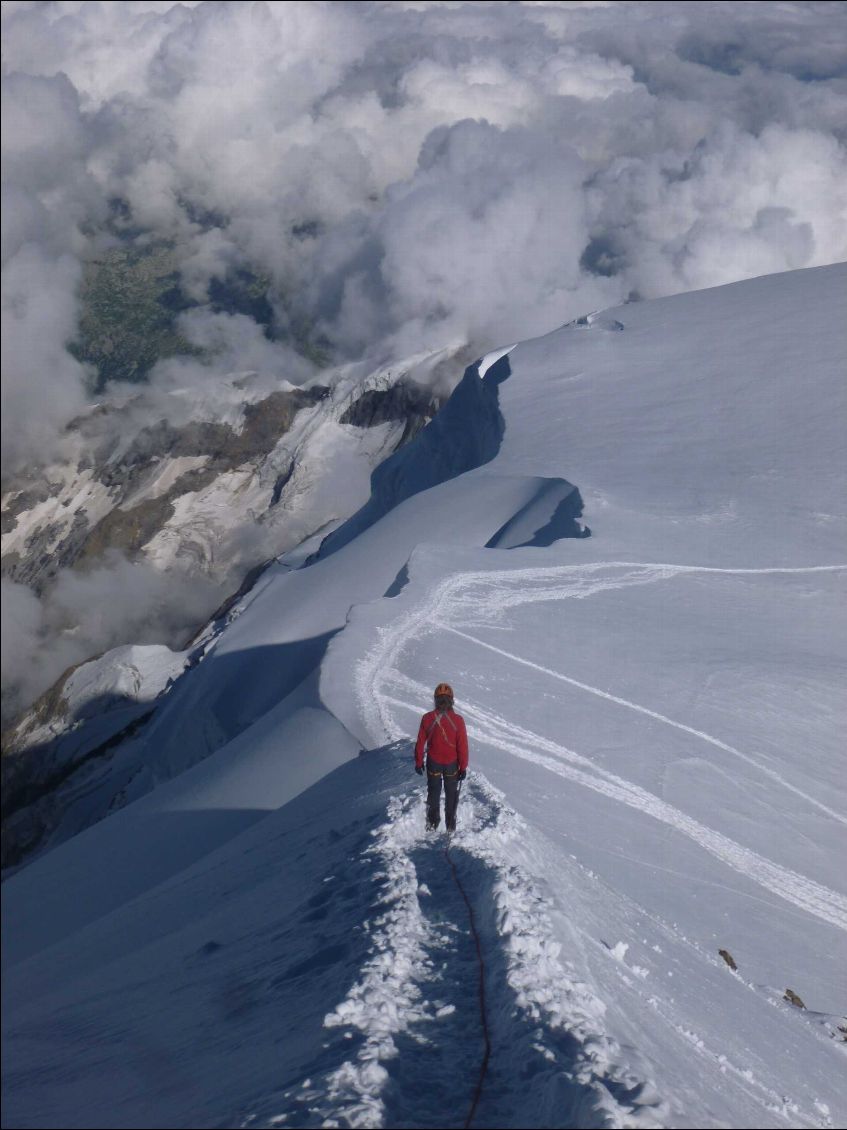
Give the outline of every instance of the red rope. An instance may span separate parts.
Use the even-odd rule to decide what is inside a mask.
[[[479,1005],[485,1049],[470,1111],[465,1121],[463,1130],[468,1130],[475,1116],[481,1094],[491,1052],[491,1045],[488,1028],[485,992],[485,970],[480,940],[476,927],[473,908],[461,883],[454,863],[449,853],[449,839],[445,849],[445,855],[451,867],[454,879],[467,906],[471,928],[476,947],[479,967]]]

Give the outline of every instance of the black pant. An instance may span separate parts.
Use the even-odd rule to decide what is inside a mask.
[[[458,762],[445,765],[427,759],[427,823],[429,827],[436,828],[440,821],[440,801],[443,777],[445,794],[446,826],[448,830],[454,830],[456,825],[456,812],[458,801]]]

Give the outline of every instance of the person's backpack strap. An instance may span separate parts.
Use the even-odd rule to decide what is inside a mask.
[[[441,731],[445,739],[448,740],[441,723],[441,717],[436,713],[435,718],[427,734],[424,750],[428,755],[429,744],[432,734],[437,726]],[[457,728],[455,722],[446,714],[445,716],[450,723],[455,733],[457,733]]]
[[[433,733],[438,722],[438,718],[437,713],[435,717],[432,724],[427,732],[426,739],[424,747],[424,752],[428,753],[430,739]]]

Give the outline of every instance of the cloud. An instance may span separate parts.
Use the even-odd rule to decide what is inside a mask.
[[[7,724],[21,708],[49,688],[67,668],[130,640],[135,643],[164,643],[176,649],[213,613],[225,593],[225,588],[201,576],[191,578],[162,573],[146,562],[130,562],[113,551],[100,566],[85,573],[64,569],[47,596],[40,600],[25,586],[2,578],[2,644],[3,724]]]
[[[620,157],[597,176],[588,193],[593,226],[613,253],[613,264],[644,297],[720,284],[730,280],[820,264],[834,252],[837,259],[847,252],[841,219],[847,209],[845,154],[835,139],[813,130],[789,130],[777,124],[766,126],[757,137],[730,123],[724,123],[694,148],[683,164],[671,159],[663,166],[639,157]]]
[[[305,380],[316,372],[303,338],[329,343],[338,362],[375,356],[384,364],[417,350],[466,343],[471,354],[544,332],[587,310],[847,258],[847,22],[843,3],[789,5],[712,3],[257,3],[4,3],[3,474],[54,457],[66,424],[87,402],[85,369],[66,351],[78,325],[83,264],[108,246],[107,217],[124,216],[124,238],[145,231],[174,242],[185,292],[200,306],[182,316],[181,332],[207,352],[161,362],[124,412],[109,417],[130,433],[156,417],[175,388],[210,412],[227,403],[232,373],[256,369],[264,382]],[[223,314],[208,301],[210,286],[245,267],[267,279],[275,334],[244,314]],[[79,611],[112,583],[105,573],[95,581],[63,583]],[[116,634],[91,628],[79,633],[92,646]],[[143,578],[113,572],[154,600]],[[135,630],[132,616],[119,614],[120,631]],[[58,624],[55,604],[38,631]],[[28,598],[15,594],[24,626]]]
[[[65,347],[74,335],[77,313],[75,294],[81,271],[79,260],[66,253],[55,259],[36,243],[27,241],[6,266],[2,286],[3,331],[0,352],[3,373],[2,436],[4,464],[17,465],[49,459],[62,428],[84,405],[84,369],[70,356]]]
[[[347,262],[334,270],[318,269],[316,278],[330,280],[330,291],[316,297],[315,307],[324,311],[324,330],[339,341],[364,349],[373,338],[396,334],[398,350],[469,338],[477,344],[541,333],[578,312],[573,307],[574,291],[579,288],[581,302],[615,301],[616,289],[603,278],[592,283],[581,276],[580,259],[589,232],[581,185],[586,166],[576,151],[565,145],[553,147],[529,131],[515,127],[501,129],[487,122],[464,121],[432,130],[422,146],[414,176],[388,190],[383,206],[363,237],[357,221],[339,228],[323,242],[323,253],[340,264],[346,243]],[[526,292],[534,296],[531,310],[523,305]],[[372,248],[369,256],[360,254],[363,246]]]
[[[409,349],[467,335],[478,350],[496,343],[498,331],[522,337],[548,329],[594,303],[713,285],[751,274],[825,262],[845,255],[844,42],[832,5],[633,4],[328,4],[8,4],[4,22],[9,126],[3,133],[10,181],[26,198],[15,209],[9,246],[29,238],[54,256],[59,248],[84,258],[86,237],[115,197],[127,202],[133,223],[178,240],[186,289],[201,302],[211,281],[246,263],[270,277],[278,327],[317,322],[343,359],[375,347]]]

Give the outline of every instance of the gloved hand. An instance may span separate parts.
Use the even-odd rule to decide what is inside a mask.
[[[415,765],[415,770],[418,775],[423,775],[424,770],[422,766]]]
[[[466,778],[467,771],[463,769],[459,770],[457,776],[459,781],[464,781]]]

